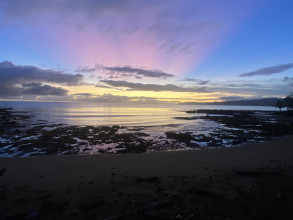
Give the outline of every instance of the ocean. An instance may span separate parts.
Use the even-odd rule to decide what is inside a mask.
[[[16,111],[24,111],[28,112],[38,120],[45,120],[54,123],[61,123],[69,125],[92,125],[96,126],[101,125],[112,125],[135,126],[159,126],[177,124],[188,124],[187,120],[179,120],[174,118],[178,117],[187,116],[186,111],[198,109],[214,109],[237,110],[249,110],[272,111],[278,110],[277,108],[264,106],[238,106],[216,105],[197,105],[163,104],[140,104],[118,103],[85,103],[63,102],[29,102],[7,101],[0,101],[0,107],[11,108]]]
[[[0,129],[0,156],[4,157],[17,156],[33,156],[56,155],[115,153],[135,152],[140,153],[150,151],[199,149],[209,147],[222,147],[233,146],[245,142],[263,141],[269,136],[279,135],[280,125],[283,131],[290,131],[286,122],[276,124],[276,116],[272,116],[272,111],[277,111],[275,107],[252,106],[189,105],[162,104],[96,103],[51,102],[28,102],[0,101],[1,114]],[[189,113],[187,111],[199,109],[238,110],[237,112],[230,112],[224,111],[212,113],[203,112]],[[240,110],[253,110],[253,112],[244,112]],[[6,110],[2,108],[12,108],[12,110]]]

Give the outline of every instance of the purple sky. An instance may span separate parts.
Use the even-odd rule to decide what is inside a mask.
[[[288,82],[284,82],[284,77],[293,77],[293,31],[292,27],[293,13],[293,2],[289,0],[204,0],[151,0],[147,1],[127,0],[74,1],[64,0],[39,1],[35,0],[1,0],[0,8],[0,99],[45,100],[77,100],[98,101],[105,97],[123,96],[132,101],[140,97],[153,101],[203,101],[222,100],[236,98],[282,97],[293,91]]]

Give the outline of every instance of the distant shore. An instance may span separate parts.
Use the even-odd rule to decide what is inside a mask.
[[[273,219],[274,215],[283,218],[293,216],[290,207],[292,203],[292,189],[287,186],[292,186],[293,162],[293,136],[291,135],[272,140],[267,142],[246,144],[239,147],[200,150],[159,152],[154,152],[142,154],[89,155],[69,156],[54,156],[19,158],[0,158],[0,193],[0,217],[11,217],[18,218],[32,216],[36,219],[40,218],[67,219],[91,218],[100,219],[117,216],[113,219],[167,219],[179,215],[187,219],[201,219],[211,214],[210,218],[218,216],[221,220],[229,217],[251,219],[259,217]],[[135,209],[145,207],[140,213]],[[159,205],[165,201],[165,205]],[[262,204],[255,206],[257,202]]]

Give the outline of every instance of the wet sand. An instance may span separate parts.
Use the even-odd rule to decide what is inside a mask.
[[[0,218],[9,219],[103,219],[111,217],[115,219],[181,219],[224,219],[228,218],[239,219],[255,219],[259,218],[274,219],[290,219],[293,215],[292,209],[293,187],[293,136],[285,136],[268,142],[247,144],[238,147],[185,151],[155,152],[140,154],[91,155],[69,156],[56,156],[21,158],[0,158]]]

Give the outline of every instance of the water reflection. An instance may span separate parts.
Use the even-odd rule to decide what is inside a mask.
[[[178,124],[188,126],[189,126],[190,122],[185,120],[180,120],[174,118],[176,117],[181,117],[187,114],[183,111],[195,109],[236,109],[259,110],[277,110],[272,107],[248,106],[218,106],[181,105],[170,104],[166,105],[152,104],[153,105],[139,104],[136,105],[124,103],[120,104],[114,103],[88,103],[56,102],[8,102],[0,101],[0,107],[11,107],[15,110],[24,111],[29,111],[33,116],[34,114],[36,120],[46,120],[52,123],[62,123],[72,125],[114,125],[137,126],[158,126]],[[195,126],[194,120],[192,125]]]

